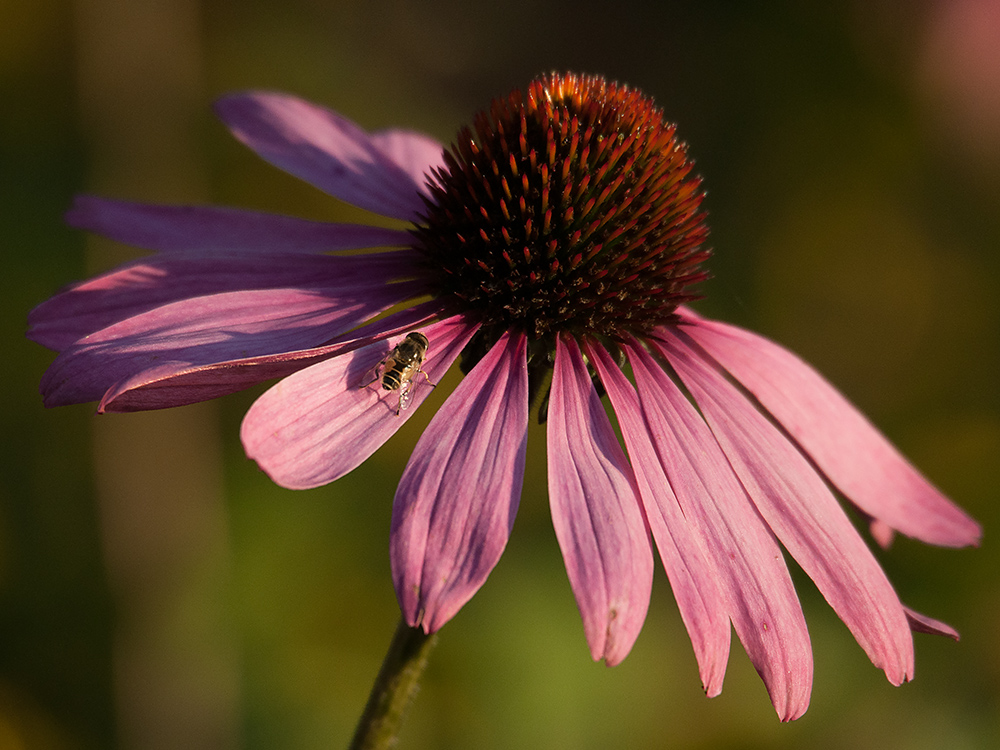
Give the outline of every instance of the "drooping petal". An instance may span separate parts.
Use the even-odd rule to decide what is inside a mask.
[[[353,122],[330,110],[289,95],[267,92],[249,92],[225,96],[215,103],[216,112],[237,138],[268,162],[351,204],[383,215],[412,221],[424,207],[418,195],[424,187],[383,151],[384,137],[378,142]]]
[[[174,302],[217,294],[266,289],[300,289],[305,293],[335,295],[350,299],[381,287],[391,280],[415,276],[415,253],[407,250],[343,257],[286,253],[249,255],[231,251],[219,251],[208,254],[184,252],[152,256],[133,261],[92,279],[72,285],[35,308],[29,315],[28,337],[59,352],[80,339],[122,321]],[[398,291],[400,299],[406,290],[400,287]]]
[[[372,140],[390,159],[407,172],[425,195],[431,196],[426,187],[427,177],[433,169],[444,165],[442,144],[430,137],[416,132],[397,129],[384,130],[371,133]]]
[[[421,626],[429,633],[437,631],[475,594],[500,558],[512,528],[521,492],[526,448],[528,414],[526,340],[522,334],[505,334],[457,387],[427,427],[416,446],[400,482],[394,501],[390,549],[394,584],[404,617],[412,627]]]
[[[696,345],[670,329],[662,329],[662,349],[695,399],[740,480],[760,512],[779,539],[814,582],[876,666],[884,670],[888,679],[897,685],[913,677],[913,641],[901,603],[882,570],[840,506],[805,458],[760,411],[697,351]]]
[[[651,543],[641,509],[635,479],[615,435],[575,342],[558,338],[547,420],[548,485],[553,523],[576,600],[583,619],[585,632],[594,660],[604,659],[610,667],[620,662],[631,649],[647,614],[651,590],[653,565]]]
[[[669,376],[644,348],[637,345],[625,347],[635,376],[640,402],[656,451],[685,517],[701,531],[701,537],[707,540],[706,554],[714,563],[735,630],[764,684],[781,721],[791,721],[802,715],[808,707],[813,674],[813,660],[805,619],[778,544],[739,482],[708,426]]]
[[[979,525],[926,480],[872,424],[816,371],[789,351],[767,339],[743,329],[698,317],[687,311],[688,334],[747,388],[800,444],[831,482],[864,512],[903,533],[929,543],[947,546],[977,545],[981,532]]]
[[[184,367],[175,362],[152,367],[117,383],[106,392],[97,411],[122,412],[165,408],[190,404],[230,394],[267,380],[283,377],[313,365],[423,326],[441,317],[442,309],[439,302],[432,300],[395,312],[347,333],[322,346]]]
[[[248,254],[311,253],[374,247],[401,247],[410,245],[411,239],[407,232],[363,225],[311,221],[293,217],[225,207],[145,204],[80,195],[64,217],[70,226],[89,231],[132,246],[165,252],[233,250]]]
[[[904,605],[904,609],[910,628],[913,632],[949,637],[956,641],[960,641],[960,634],[956,629],[946,623],[922,614]]]
[[[715,565],[706,552],[709,541],[701,537],[701,530],[684,516],[653,447],[636,393],[609,354],[600,345],[588,345],[585,350],[590,361],[596,368],[615,410],[639,487],[641,500],[683,620],[695,651],[703,687],[710,698],[721,693],[730,647],[730,628],[728,610]]]
[[[112,325],[80,340],[60,354],[43,376],[41,388],[47,407],[101,399],[114,384],[155,371],[159,376],[168,371],[180,372],[195,366],[318,346],[400,301],[397,288],[388,286],[347,296],[318,289],[271,289],[230,292],[188,299],[161,306]]]
[[[307,489],[331,482],[357,467],[405,423],[431,391],[431,385],[418,375],[413,388],[410,407],[397,413],[396,393],[382,390],[372,380],[375,366],[399,339],[370,345],[308,367],[280,381],[254,402],[243,420],[241,436],[246,453],[278,484],[289,489]],[[423,369],[432,383],[438,383],[478,327],[457,316],[420,329],[428,337],[429,347]]]
[[[891,545],[895,535],[895,529],[887,523],[879,519],[869,517],[869,532],[874,540],[884,549],[888,549]]]

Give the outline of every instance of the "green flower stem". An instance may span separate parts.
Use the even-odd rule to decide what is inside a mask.
[[[429,654],[437,640],[436,634],[427,636],[421,628],[410,628],[402,618],[398,625],[381,668],[377,677],[349,748],[353,750],[381,750],[393,747],[409,706],[417,691],[420,678],[427,666]]]

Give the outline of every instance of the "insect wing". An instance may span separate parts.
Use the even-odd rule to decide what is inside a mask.
[[[407,381],[405,385],[400,389],[399,400],[399,411],[404,410],[409,407],[411,400],[411,393],[413,385],[411,381]]]

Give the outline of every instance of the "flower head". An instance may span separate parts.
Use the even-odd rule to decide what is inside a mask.
[[[593,657],[616,665],[631,650],[648,610],[655,546],[674,590],[708,695],[720,692],[733,628],[758,669],[781,719],[797,718],[808,706],[813,661],[805,622],[781,548],[806,571],[876,665],[897,685],[913,676],[912,629],[955,635],[948,626],[906,609],[829,488],[832,484],[871,521],[876,541],[887,544],[894,530],[935,545],[977,544],[980,527],[925,480],[867,420],[811,368],[785,349],[748,331],[701,317],[687,307],[708,255],[700,183],[672,126],[641,92],[597,78],[552,74],[492,104],[446,151],[426,136],[400,130],[368,133],[334,112],[279,93],[243,93],[221,99],[216,110],[235,135],[264,159],[347,202],[409,223],[405,230],[315,222],[231,209],[143,205],[84,197],[67,214],[73,225],[157,252],[63,291],[31,312],[29,336],[60,353],[41,381],[47,406],[98,400],[100,412],[156,409],[201,401],[279,377],[246,414],[241,433],[246,452],[278,483],[289,488],[315,487],[339,478],[363,462],[411,416],[460,354],[465,377],[431,421],[414,449],[395,496],[390,545],[395,590],[407,621],[432,633],[446,623],[482,585],[504,550],[520,499],[530,404],[552,375],[541,412],[547,418],[549,495],[553,522]],[[616,414],[624,444],[619,442],[602,401],[602,391]]]

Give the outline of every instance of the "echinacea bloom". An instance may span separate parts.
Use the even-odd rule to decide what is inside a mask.
[[[466,375],[425,429],[402,476],[394,501],[390,543],[394,586],[406,621],[431,633],[447,622],[482,585],[506,546],[521,494],[529,410],[538,395],[547,424],[549,493],[553,523],[593,657],[615,665],[629,653],[645,618],[651,591],[654,543],[672,586],[709,696],[721,692],[732,626],[756,667],[782,720],[797,718],[808,707],[813,659],[806,623],[783,556],[786,550],[808,574],[872,660],[895,685],[913,677],[912,629],[955,635],[948,626],[906,609],[827,484],[837,488],[871,523],[876,540],[886,545],[894,532],[946,547],[977,544],[980,527],[924,479],[853,406],[798,357],[752,332],[701,317],[688,308],[708,254],[700,182],[673,127],[641,92],[597,78],[552,74],[493,103],[447,150],[425,136],[402,130],[369,133],[332,111],[280,93],[242,93],[219,100],[216,111],[234,134],[262,158],[346,202],[409,223],[403,230],[325,223],[224,208],[155,206],[81,197],[67,216],[71,224],[156,253],[69,288],[32,311],[30,337],[59,352],[40,386],[48,406],[99,400],[99,412],[156,409],[202,401],[280,377],[249,409],[240,432],[246,451],[276,483],[295,490],[330,483],[358,466],[408,420],[458,357]],[[380,387],[381,362],[412,331],[427,337],[426,358],[405,385],[407,399]],[[622,446],[601,400],[604,391],[619,421]]]

